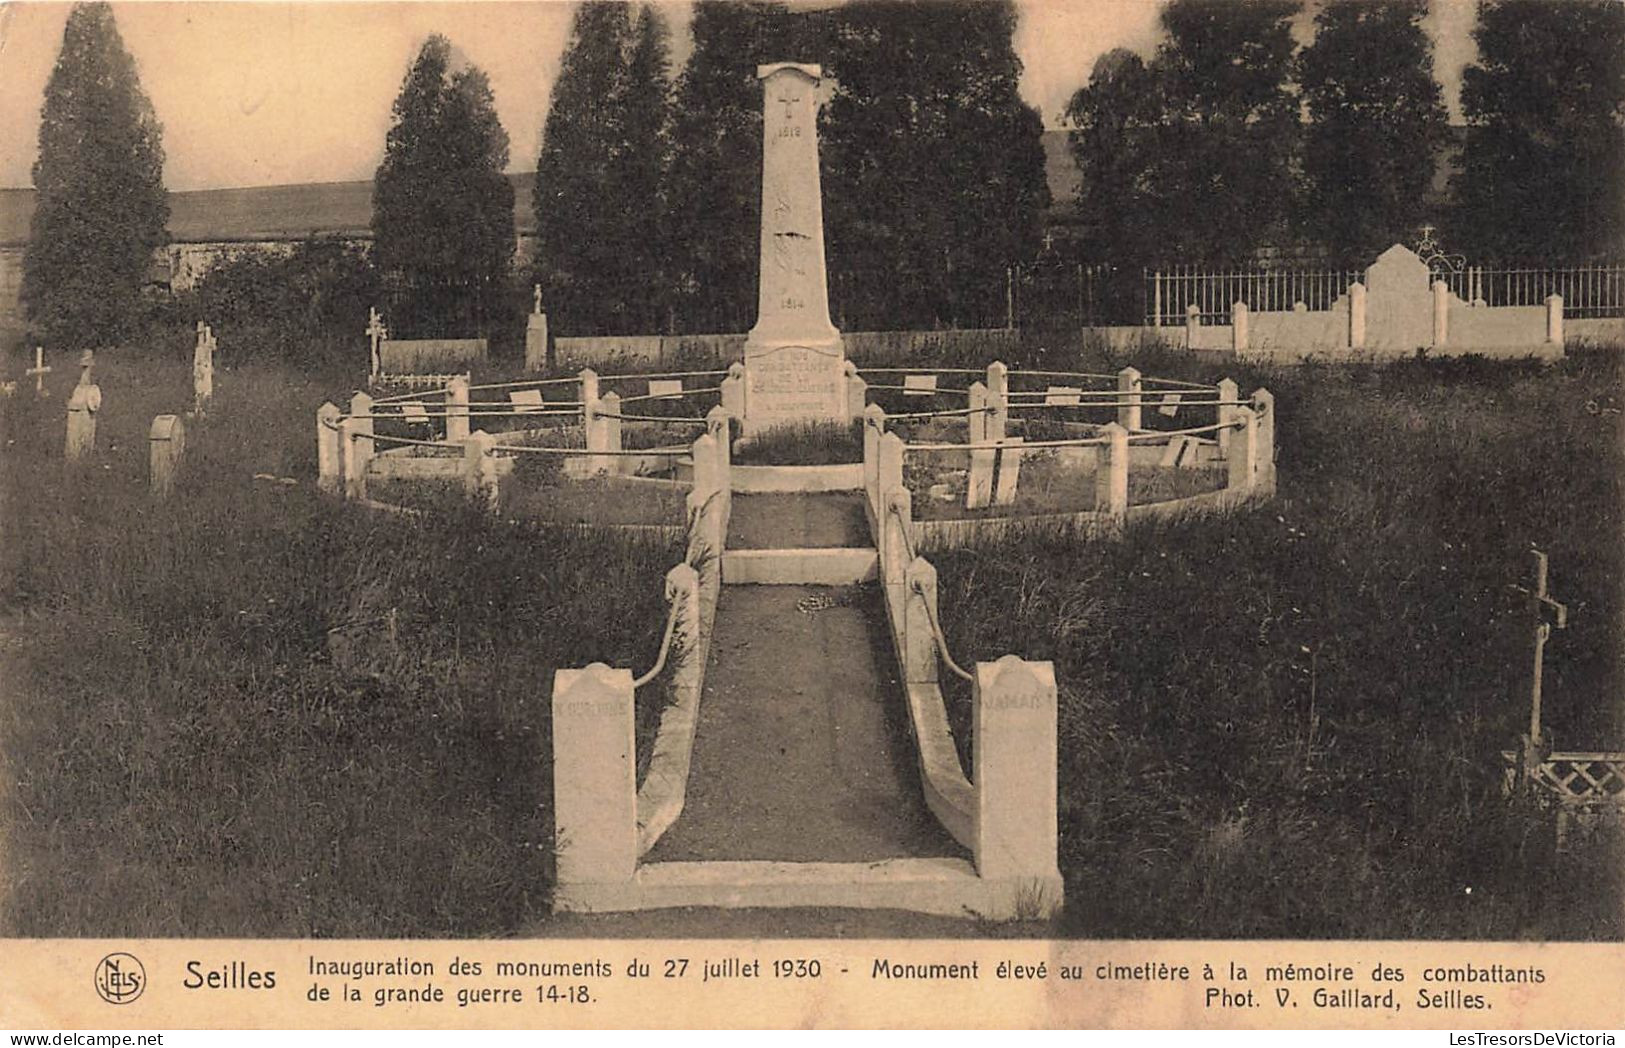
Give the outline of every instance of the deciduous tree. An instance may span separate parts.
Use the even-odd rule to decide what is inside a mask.
[[[1462,103],[1469,126],[1461,167],[1454,183],[1458,205],[1453,239],[1476,258],[1507,261],[1571,261],[1619,252],[1625,228],[1620,192],[1625,180],[1625,28],[1625,6],[1611,0],[1483,0],[1475,33],[1479,59],[1464,72]]]

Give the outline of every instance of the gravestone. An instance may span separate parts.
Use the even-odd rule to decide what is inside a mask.
[[[194,414],[200,418],[204,416],[212,399],[214,366],[213,361],[216,344],[211,328],[200,320],[197,324],[197,339],[194,351],[193,373],[194,393]]]
[[[747,337],[744,352],[746,379],[745,430],[750,434],[771,426],[804,421],[845,419],[844,342],[829,318],[827,281],[817,139],[815,90],[822,79],[820,66],[781,62],[757,67],[764,91],[762,192],[758,320]]]
[[[544,370],[548,363],[548,330],[547,317],[542,308],[542,294],[540,285],[534,285],[533,290],[533,311],[528,314],[525,341],[525,370],[530,371]]]
[[[151,493],[161,498],[166,497],[171,493],[184,460],[185,448],[185,430],[183,421],[177,415],[163,414],[155,417],[149,431],[149,481]]]
[[[67,404],[68,414],[65,457],[69,462],[75,462],[95,448],[97,415],[101,407],[102,397],[99,387],[92,382],[91,373],[94,358],[91,350],[85,350],[80,359],[81,376]]]
[[[1381,254],[1366,271],[1364,332],[1351,332],[1351,340],[1357,334],[1363,334],[1363,345],[1368,348],[1409,353],[1417,348],[1432,345],[1434,340],[1433,322],[1434,308],[1429,267],[1416,254],[1402,245],[1396,244]]]

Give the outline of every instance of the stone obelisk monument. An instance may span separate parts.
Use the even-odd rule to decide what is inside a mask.
[[[843,377],[844,352],[841,337],[829,317],[817,135],[815,90],[822,76],[819,65],[778,63],[757,67],[764,88],[763,151],[759,299],[758,318],[745,343],[746,394],[744,427],[747,434],[787,422],[846,419]]]

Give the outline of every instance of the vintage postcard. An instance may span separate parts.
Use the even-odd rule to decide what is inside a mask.
[[[302,3],[4,3],[0,17],[0,1025],[10,1030],[998,1027],[1616,1031],[1625,1026],[1625,393],[1625,6],[1610,0],[1068,0]]]

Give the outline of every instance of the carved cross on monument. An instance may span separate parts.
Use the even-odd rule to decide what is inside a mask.
[[[1548,561],[1545,552],[1533,550],[1533,587],[1511,585],[1511,589],[1527,596],[1533,624],[1533,650],[1529,731],[1523,740],[1523,773],[1526,780],[1531,776],[1541,760],[1542,743],[1541,714],[1544,647],[1553,629],[1566,629],[1567,606],[1547,595]]]
[[[388,337],[388,332],[378,311],[374,307],[369,309],[369,322],[365,332],[370,338],[371,350],[371,375],[375,378],[380,374],[381,368],[380,345],[381,340]]]
[[[36,346],[34,367],[27,369],[25,375],[34,377],[36,385],[36,396],[45,397],[49,395],[43,386],[43,376],[51,372],[52,368],[43,363],[43,347]]]

